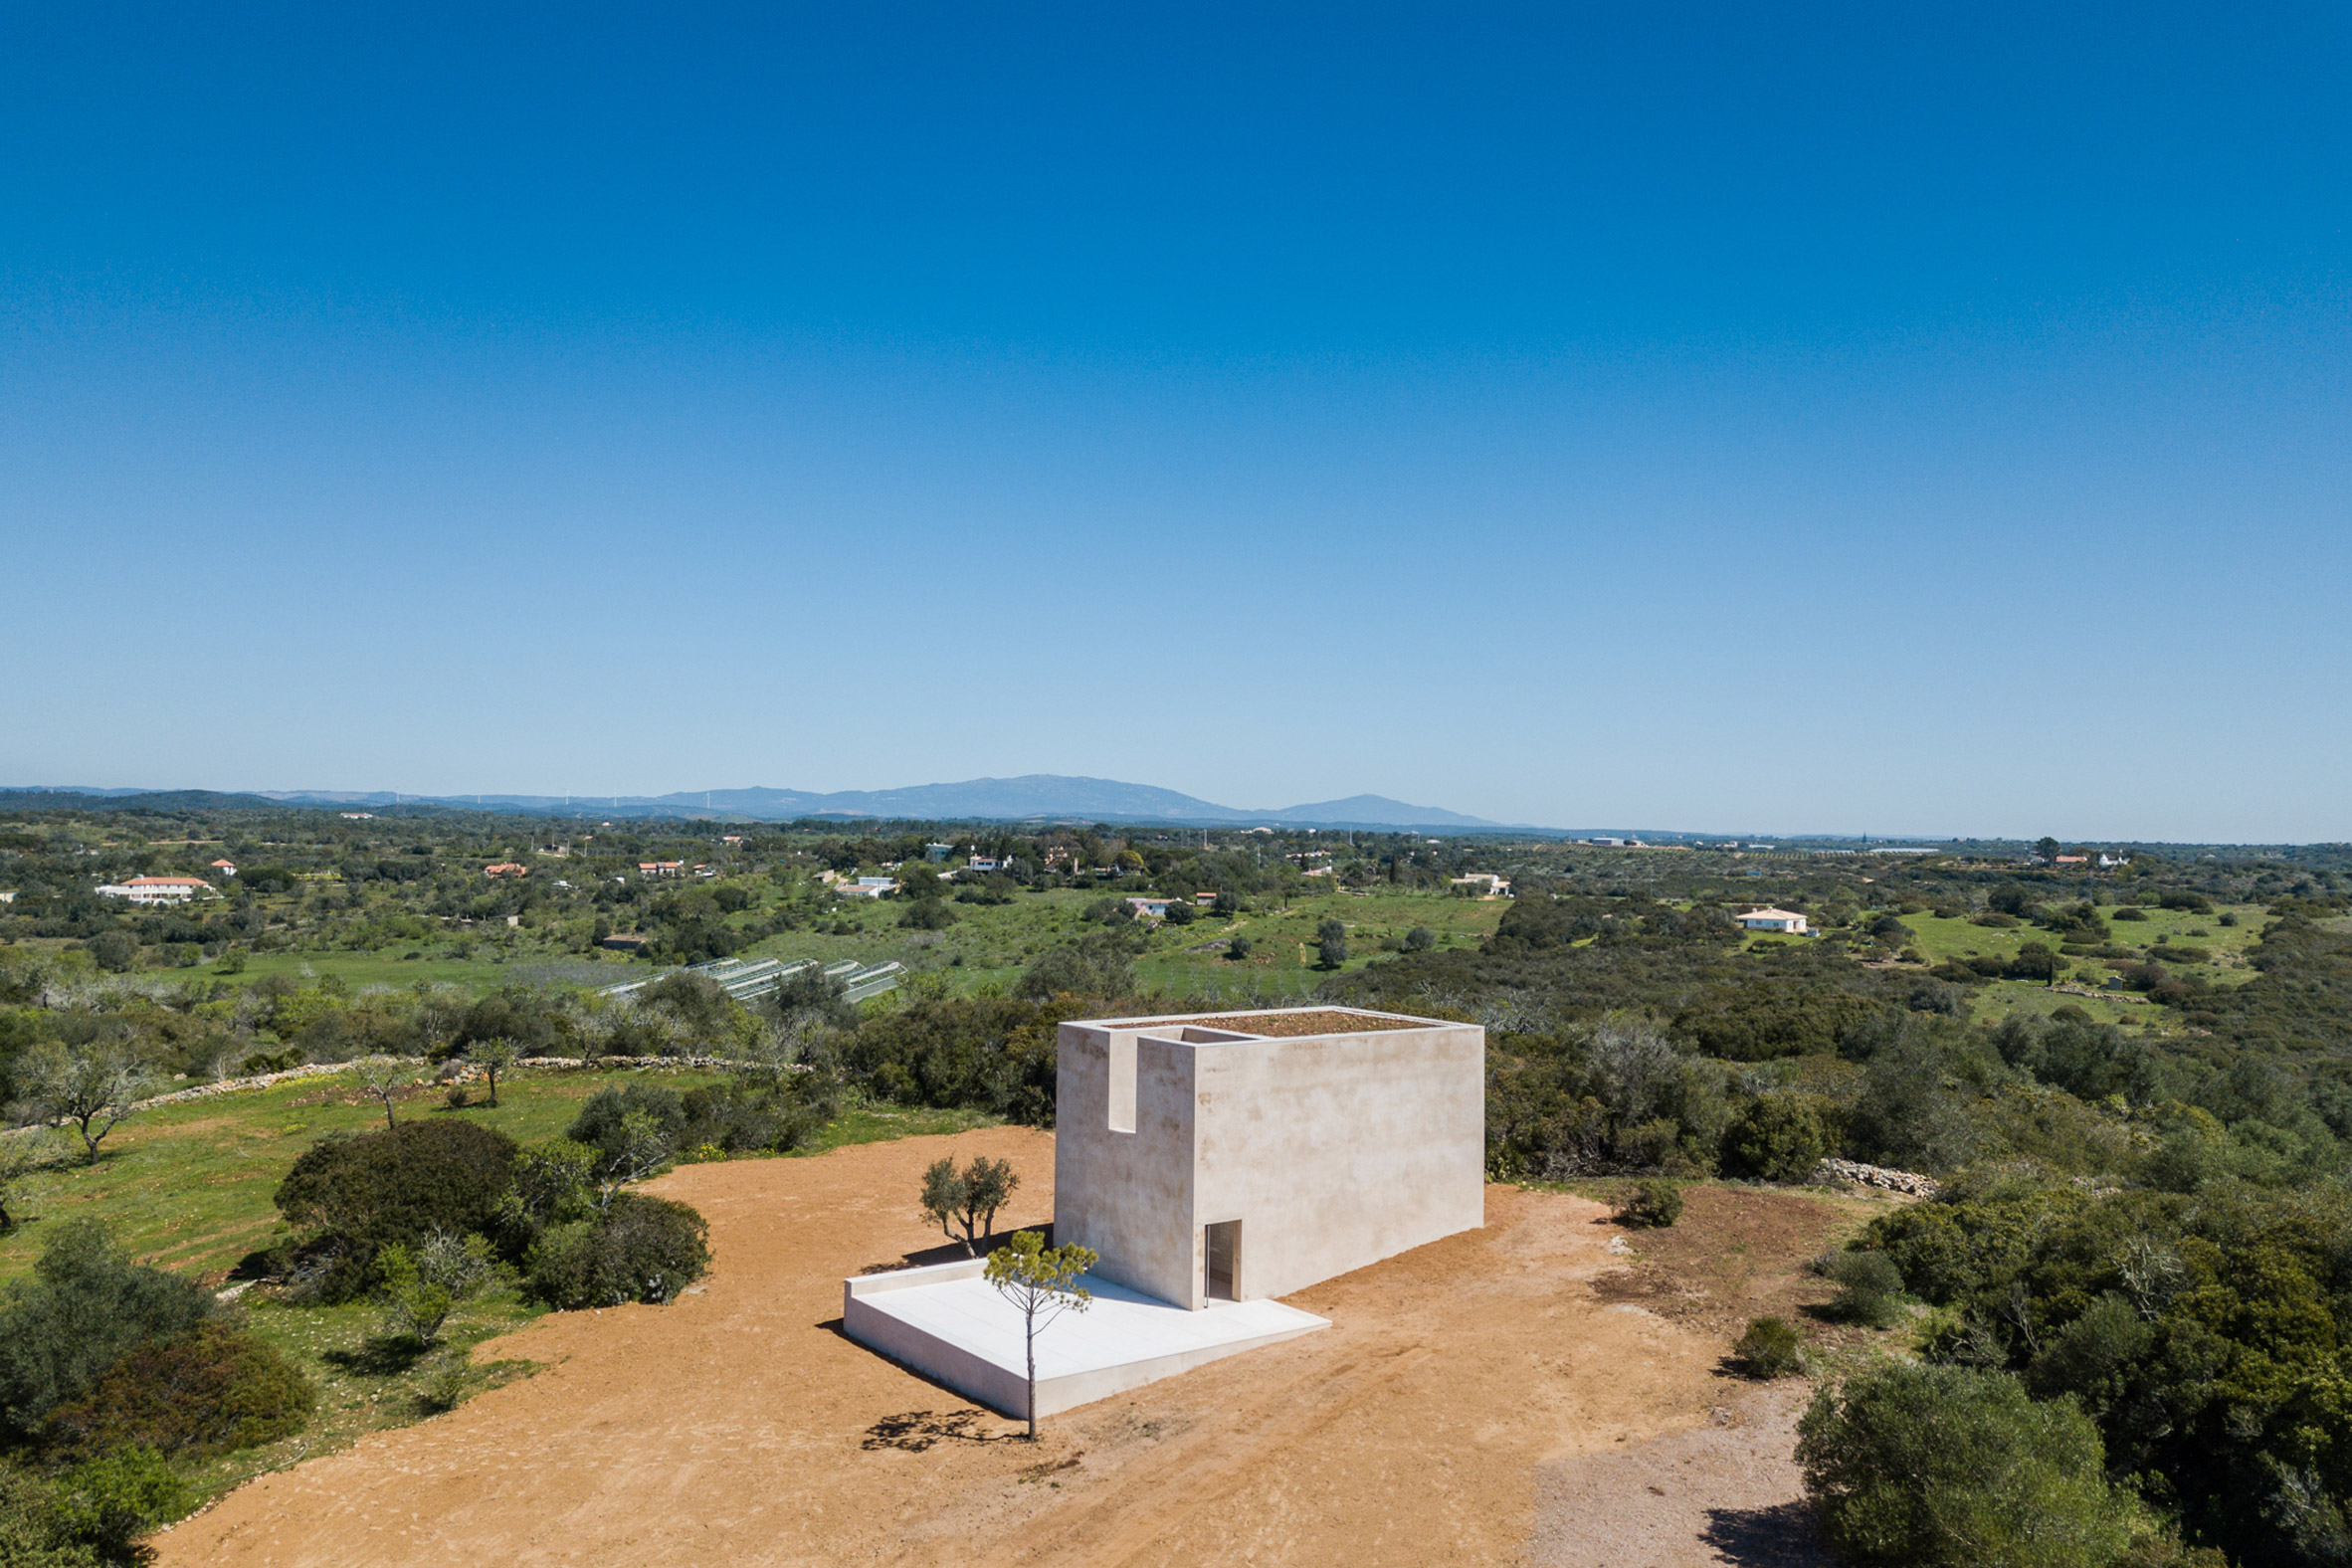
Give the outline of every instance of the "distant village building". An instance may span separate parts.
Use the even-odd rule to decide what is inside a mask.
[[[927,861],[934,863],[944,862],[953,853],[953,845],[939,843],[927,843],[925,847],[925,856]]]
[[[1451,886],[1468,894],[1488,898],[1509,895],[1511,883],[1496,874],[1470,874],[1463,877],[1451,880]]]
[[[893,879],[886,876],[859,877],[855,885],[842,885],[837,889],[845,896],[878,899],[892,890],[896,884]]]
[[[642,952],[650,943],[650,938],[644,935],[631,933],[608,936],[600,944],[603,948],[632,953]]]
[[[1202,907],[1210,907],[1214,906],[1219,895],[1212,891],[1199,891],[1194,896],[1195,904]]]
[[[1627,847],[1628,841],[1624,839],[1615,837],[1594,837],[1584,842],[1595,847],[1603,847],[1618,848]]]
[[[2088,863],[2090,857],[2079,855],[2060,855],[2056,858],[2056,864],[2062,866],[2071,865],[2083,865]]]
[[[2097,859],[2097,866],[2102,869],[2111,869],[2129,866],[2131,862],[2130,856],[2111,856],[2102,852]]]
[[[975,855],[968,860],[968,870],[982,874],[995,873],[1005,868],[1006,862],[998,858]]]
[[[196,878],[140,876],[129,879],[124,883],[103,885],[96,889],[98,895],[120,898],[139,904],[181,902],[196,896],[213,894],[215,890],[210,883]]]
[[[1171,903],[1177,901],[1168,897],[1145,896],[1130,896],[1124,900],[1137,915],[1158,919],[1164,918]]]
[[[236,876],[237,872],[235,865],[226,859],[218,859],[210,864],[210,868],[226,878],[232,878]]]
[[[640,876],[662,878],[680,877],[685,872],[685,864],[681,861],[662,861],[649,863],[639,863]]]
[[[1807,917],[1803,914],[1772,907],[1751,909],[1737,917],[1741,925],[1749,930],[1778,932],[1788,934],[1808,934]]]
[[[485,866],[484,871],[486,876],[493,880],[508,876],[519,878],[528,876],[528,867],[520,863],[497,863]]]
[[[364,812],[343,812],[338,814],[342,819],[357,821],[373,820],[373,814]]]

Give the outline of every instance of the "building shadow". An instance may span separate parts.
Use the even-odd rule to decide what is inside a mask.
[[[1736,1568],[1835,1568],[1834,1561],[1819,1537],[1810,1504],[1799,1498],[1771,1506],[1745,1509],[1709,1508],[1702,1540],[1718,1554],[1719,1560]]]
[[[1050,1248],[1054,1246],[1052,1223],[1022,1227],[1000,1232],[989,1238],[977,1240],[969,1253],[960,1241],[905,1254],[893,1261],[869,1265],[860,1271],[861,1274],[871,1274],[958,1262],[974,1257],[983,1257],[1006,1244],[1018,1233],[1033,1232],[1041,1236],[1043,1246]]]

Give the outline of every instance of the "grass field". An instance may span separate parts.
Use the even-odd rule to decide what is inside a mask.
[[[407,987],[423,981],[454,984],[474,992],[489,992],[503,984],[540,979],[568,980],[583,983],[617,983],[631,977],[630,960],[617,955],[602,959],[579,955],[524,954],[502,963],[480,957],[460,959],[445,954],[406,960],[402,954],[418,950],[417,944],[404,944],[373,953],[341,951],[286,951],[243,955],[245,968],[233,978],[245,983],[274,973],[300,980],[335,976],[356,989],[376,985]],[[208,964],[188,973],[211,978],[219,973],[218,965]]]
[[[1136,961],[1137,978],[1146,988],[1210,999],[1305,995],[1328,976],[1314,965],[1316,929],[1323,919],[1338,918],[1349,928],[1350,969],[1389,954],[1415,925],[1427,926],[1444,946],[1472,944],[1491,933],[1507,903],[1381,888],[1356,892],[1333,887],[1283,907],[1146,928],[1148,948]],[[908,905],[895,901],[848,905],[825,922],[851,929],[802,929],[762,938],[740,955],[876,963],[895,959],[916,972],[937,973],[958,993],[1013,985],[1030,962],[1046,950],[1101,928],[1079,919],[1080,910],[1113,891],[1060,889],[1044,893],[1022,892],[1008,905],[951,904],[957,922],[940,932],[899,926]],[[246,955],[241,983],[274,973],[302,981],[333,976],[354,988],[442,981],[481,995],[512,983],[617,984],[662,972],[660,967],[613,953],[579,955],[517,945],[509,955],[481,942],[466,959],[454,956],[455,942],[438,938],[394,943],[377,951],[295,950]],[[157,972],[159,977],[209,981],[221,976],[216,964]],[[1254,951],[1242,961],[1225,956],[1231,937],[1248,936]],[[733,918],[746,925],[767,911],[757,907]]]
[[[34,1179],[28,1222],[0,1241],[0,1280],[27,1273],[52,1221],[87,1213],[103,1220],[140,1262],[217,1280],[247,1253],[266,1245],[281,1226],[271,1197],[295,1157],[324,1133],[368,1131],[383,1126],[383,1108],[340,1074],[157,1108],[132,1117],[107,1137],[98,1166],[74,1164]],[[581,1101],[598,1089],[636,1075],[610,1072],[523,1072],[501,1083],[498,1107],[447,1108],[442,1088],[427,1083],[407,1091],[397,1110],[402,1119],[462,1116],[496,1127],[522,1143],[557,1135],[571,1122]],[[879,1105],[853,1108],[825,1130],[810,1152],[916,1133],[956,1131],[990,1122],[975,1113]],[[658,1072],[658,1081],[682,1090],[715,1080],[709,1073]]]

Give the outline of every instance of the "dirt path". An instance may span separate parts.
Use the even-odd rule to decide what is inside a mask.
[[[1538,1471],[1539,1506],[1535,1560],[1540,1568],[1836,1568],[1816,1538],[1801,1498],[1800,1474],[1792,1457],[1795,1424],[1811,1390],[1801,1382],[1734,1394],[1701,1425],[1617,1451],[1546,1464]]]
[[[430,1564],[1042,1564],[1526,1563],[1537,1549],[1541,1467],[1700,1426],[1726,1395],[1714,1371],[1723,1339],[1595,1291],[1595,1279],[1622,1267],[1598,1206],[1565,1196],[1489,1188],[1486,1226],[1291,1297],[1336,1326],[1058,1417],[1036,1449],[1013,1438],[1018,1428],[871,1354],[839,1335],[840,1278],[937,1245],[908,1199],[941,1150],[1011,1156],[1026,1179],[1009,1221],[1044,1221],[1051,1213],[1051,1135],[1007,1128],[847,1148],[817,1159],[690,1165],[656,1186],[708,1216],[716,1264],[703,1288],[674,1306],[553,1315],[484,1349],[485,1356],[528,1356],[548,1369],[435,1420],[257,1481],[157,1539],[159,1562],[239,1568]]]

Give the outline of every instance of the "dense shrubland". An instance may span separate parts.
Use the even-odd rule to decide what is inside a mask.
[[[1190,842],[1107,830],[950,835],[1003,869],[945,884],[918,868],[934,828],[900,834],[749,829],[730,847],[709,824],[605,828],[523,881],[486,882],[478,863],[523,856],[514,821],[430,819],[345,827],[291,813],[227,849],[245,868],[230,898],[186,911],[123,911],[77,890],[95,877],[181,870],[173,851],[109,846],[97,825],[61,814],[0,833],[20,899],[0,914],[0,1090],[26,1114],[57,1115],[61,1063],[112,1064],[151,1083],[392,1054],[463,1071],[515,1057],[726,1058],[720,1081],[683,1093],[632,1078],[590,1097],[563,1136],[520,1147],[462,1119],[402,1122],[303,1153],[280,1192],[293,1234],[250,1268],[295,1297],[372,1302],[420,1350],[475,1291],[515,1290],[554,1308],[671,1298],[708,1265],[699,1217],[631,1189],[669,1161],[803,1148],[842,1108],[883,1099],[1051,1124],[1057,1024],[1073,1016],[1182,1008],[1185,996],[1138,993],[1136,959],[1153,948],[1124,896],[1208,894],[1208,919],[1238,919],[1305,892],[1310,860],[1333,872],[1312,887],[1440,889],[1467,869],[1505,872],[1520,891],[1485,942],[1317,930],[1328,999],[1482,1022],[1489,1029],[1487,1164],[1502,1179],[1640,1178],[1632,1218],[1668,1223],[1685,1180],[1804,1181],[1826,1154],[1936,1174],[1947,1186],[1823,1263],[1840,1318],[1915,1334],[1920,1366],[1850,1377],[1807,1420],[1807,1456],[1832,1533],[1854,1561],[2176,1561],[2181,1538],[2249,1568],[2346,1561],[2349,1267],[2343,1190],[2352,1120],[2352,870],[2339,852],[2188,862],[2147,855],[2109,875],[1987,861],[1753,862],[1364,835]],[[0,1335],[0,1409],[21,1463],[0,1470],[0,1560],[91,1561],[174,1508],[175,1463],[302,1420],[302,1395],[212,1300],[62,1227]],[[924,939],[1036,888],[1092,889],[1011,981],[974,990],[925,974],[890,1001],[850,1010],[812,975],[776,1001],[746,1009],[700,976],[674,974],[623,1000],[518,980],[478,996],[430,983],[382,989],[235,972],[242,955],[291,946],[569,953],[628,929],[669,962],[735,952],[773,930],[861,930],[822,879],[900,867],[906,886],[883,920]],[[1989,1021],[1983,998],[2109,972],[2159,1027],[2124,1030],[2075,1005]],[[1818,938],[1750,940],[1732,916],[1752,900],[1807,912]],[[157,1388],[212,1387],[235,1422],[190,1422]],[[1986,950],[1927,962],[1927,921],[1961,922]],[[1741,1349],[1756,1366],[1792,1370],[1803,1352],[1781,1325]],[[639,880],[639,858],[712,864],[709,882]],[[1210,966],[1240,967],[1254,937],[1235,929],[1204,945]],[[1919,1442],[1932,1430],[1972,1434],[1963,1448]]]

